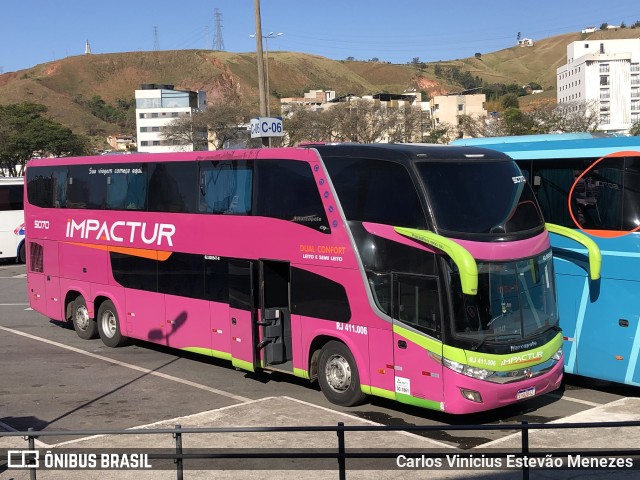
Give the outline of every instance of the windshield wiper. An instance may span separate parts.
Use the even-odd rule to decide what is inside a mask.
[[[485,344],[486,341],[490,339],[493,340],[503,339],[504,340],[508,340],[516,338],[520,338],[522,336],[519,334],[489,334],[491,335],[486,335],[482,338],[478,344],[472,345],[471,349],[477,351],[481,346]]]

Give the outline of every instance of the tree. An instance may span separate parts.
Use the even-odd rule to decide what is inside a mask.
[[[86,138],[75,134],[68,128],[43,116],[48,111],[45,105],[24,102],[19,104],[0,105],[0,169],[6,169],[11,176],[23,174],[26,162],[35,156],[73,156],[86,154],[88,149],[88,143]]]
[[[480,52],[476,52],[475,54],[475,58],[477,59],[481,59],[482,55]]]
[[[455,138],[456,134],[456,128],[446,122],[443,122],[432,127],[423,140],[427,143],[444,144],[448,144]]]
[[[519,101],[517,95],[516,95],[512,93],[508,93],[501,97],[501,102],[500,100],[501,105],[504,110],[511,108],[519,108]]]
[[[165,127],[162,136],[165,142],[184,145],[193,144],[195,149],[207,150],[209,142],[213,143],[213,150],[224,149],[226,144],[239,140],[241,136],[246,138],[246,128],[251,117],[251,108],[240,95],[238,87],[231,77],[225,77],[217,86],[216,94],[210,97],[207,108],[201,111],[194,112],[191,116],[180,117]]]
[[[560,132],[564,133],[579,132],[587,132],[596,130],[599,123],[599,115],[596,102],[565,102],[553,105],[540,106],[529,114],[538,131],[535,133],[541,133]]]
[[[605,22],[601,24],[600,29],[601,30],[607,30],[608,26],[608,24],[609,23]]]
[[[634,123],[630,130],[630,135],[635,136],[640,136],[640,122]]]

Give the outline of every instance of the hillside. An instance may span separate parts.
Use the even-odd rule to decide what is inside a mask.
[[[489,83],[509,83],[513,81],[520,83],[536,82],[546,90],[556,89],[556,69],[566,63],[566,49],[568,44],[575,41],[628,38],[640,38],[640,29],[623,28],[618,30],[604,31],[598,30],[592,34],[570,33],[535,41],[533,47],[522,47],[516,46],[488,54],[482,54],[480,59],[473,57],[452,62],[450,63],[459,65],[461,69],[468,70],[474,75],[478,75]]]
[[[82,98],[86,100],[98,94],[107,104],[115,104],[117,99],[132,99],[137,88],[144,83],[174,84],[176,89],[206,90],[209,101],[215,101],[224,86],[233,84],[244,98],[257,105],[258,94],[256,54],[197,50],[144,52],[76,56],[40,65],[24,70],[0,75],[0,103],[6,104],[27,101],[46,105],[52,118],[80,133],[115,132],[118,128],[95,117],[75,100]],[[270,86],[272,105],[277,106],[279,97],[302,96],[303,92],[313,89],[334,89],[338,95],[348,93],[360,94],[376,93],[381,91],[400,92],[413,85],[414,70],[407,65],[371,64],[364,62],[341,62],[309,54],[286,52],[270,52]]]
[[[93,115],[82,102],[98,94],[107,104],[114,105],[118,99],[132,100],[135,90],[143,83],[174,84],[176,89],[205,90],[210,101],[215,101],[225,87],[233,85],[242,96],[257,107],[258,92],[256,58],[255,53],[238,53],[202,50],[183,50],[177,51],[133,52],[69,57],[23,70],[0,75],[0,104],[28,101],[46,105],[52,118],[79,133],[102,135],[119,132],[120,127],[103,121]],[[360,95],[382,92],[401,93],[408,88],[428,91],[430,95],[459,91],[462,87],[449,84],[435,76],[435,66],[456,66],[489,83],[539,83],[546,90],[543,94],[522,98],[521,105],[535,101],[555,102],[556,68],[566,62],[566,45],[572,41],[640,37],[640,29],[627,28],[616,31],[597,31],[591,34],[570,33],[536,41],[533,47],[514,47],[490,53],[480,52],[482,56],[427,64],[420,76],[412,65],[354,61],[339,61],[302,53],[275,51],[269,53],[269,76],[272,110],[277,112],[279,97],[296,97],[311,89],[335,90],[338,95],[349,93]]]

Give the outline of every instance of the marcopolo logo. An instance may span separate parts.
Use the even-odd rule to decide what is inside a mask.
[[[140,222],[130,221],[101,222],[94,219],[89,219],[77,222],[73,219],[68,219],[66,229],[66,237],[71,239],[78,238],[82,239],[101,240],[111,241],[121,243],[133,243],[140,240],[147,245],[155,245],[160,246],[164,243],[168,246],[173,246],[172,239],[176,229],[174,224]]]

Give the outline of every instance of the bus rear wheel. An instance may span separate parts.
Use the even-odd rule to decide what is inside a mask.
[[[346,345],[337,341],[329,341],[322,349],[318,362],[318,379],[322,392],[329,401],[340,406],[354,406],[363,403],[367,396],[362,392],[357,367],[352,354]]]
[[[72,317],[74,329],[79,337],[86,340],[98,338],[98,329],[95,320],[91,318],[88,310],[86,304],[84,297],[80,295],[74,300],[72,310]]]
[[[97,317],[98,332],[101,339],[106,346],[114,348],[122,346],[127,343],[127,337],[122,335],[118,315],[114,305],[110,300],[105,300],[100,306]]]

